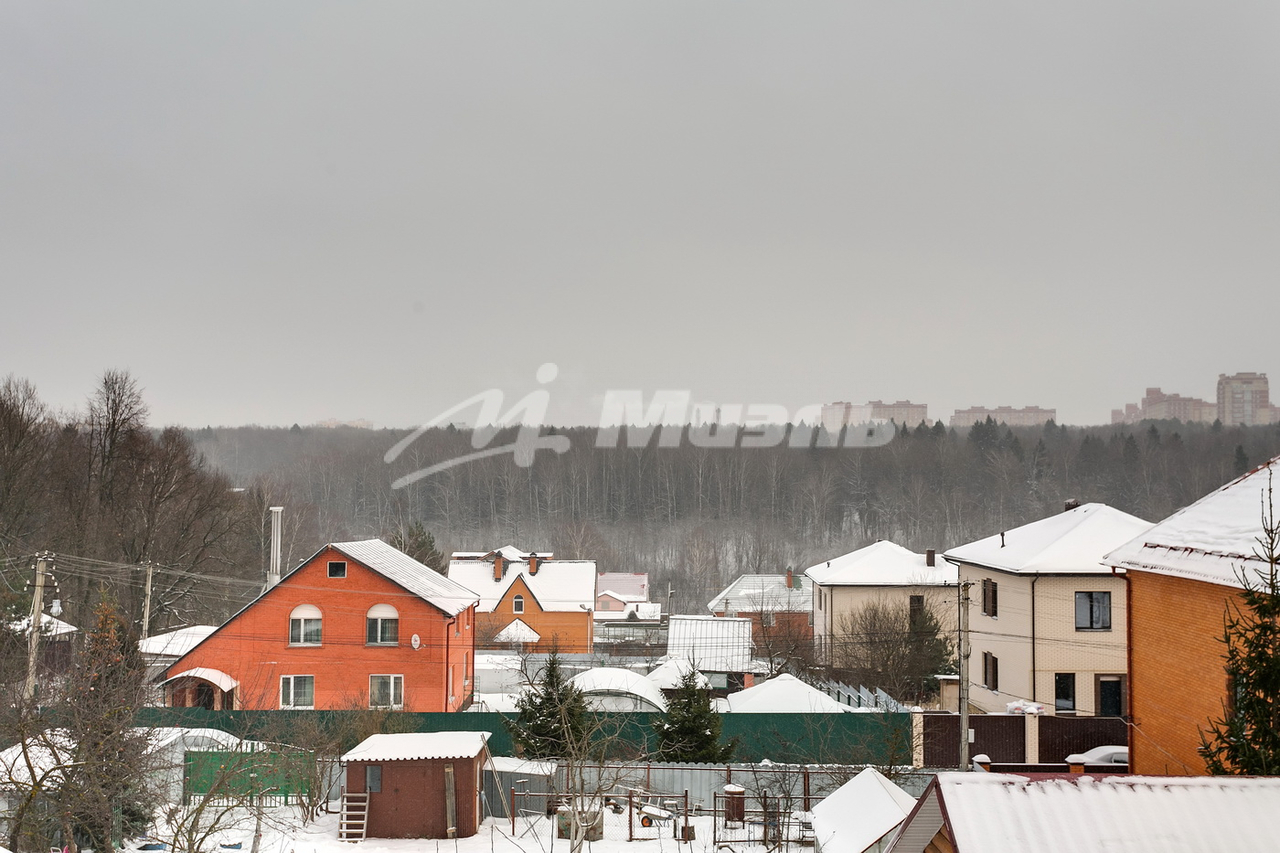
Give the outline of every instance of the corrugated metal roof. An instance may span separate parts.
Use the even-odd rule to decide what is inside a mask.
[[[1223,850],[1260,851],[1276,849],[1274,816],[1280,809],[1280,779],[1236,777],[1065,776],[1041,777],[1005,774],[947,772],[939,774],[931,789],[938,796],[957,850],[990,853],[1064,853],[1086,850],[1120,851],[1124,853]],[[909,819],[891,850],[898,852],[924,850],[917,841],[935,825],[930,814],[921,833],[908,832],[909,824],[924,817],[919,811]]]
[[[353,560],[384,576],[433,605],[450,616],[455,616],[477,602],[477,595],[462,585],[440,574],[378,538],[351,542],[333,543],[329,546],[339,551]]]
[[[489,736],[488,732],[453,731],[445,732],[375,734],[369,737],[343,756],[342,762],[366,762],[474,758],[483,750]]]

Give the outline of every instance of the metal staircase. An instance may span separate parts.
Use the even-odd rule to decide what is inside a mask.
[[[369,796],[367,792],[348,792],[344,791],[342,797],[340,818],[338,834],[339,840],[348,841],[355,841],[364,840],[366,836],[368,814]]]

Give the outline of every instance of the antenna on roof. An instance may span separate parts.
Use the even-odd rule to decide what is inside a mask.
[[[1000,534],[1001,546],[999,547],[1004,548],[1005,546],[1005,533],[1001,532]]]

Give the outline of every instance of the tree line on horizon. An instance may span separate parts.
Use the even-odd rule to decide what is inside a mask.
[[[269,506],[284,506],[283,567],[286,572],[327,542],[378,536],[413,552],[439,571],[451,549],[484,550],[506,544],[596,561],[600,571],[649,572],[652,600],[671,598],[673,612],[705,612],[705,603],[740,574],[797,571],[884,538],[915,550],[943,550],[1059,512],[1067,500],[1103,502],[1154,523],[1280,452],[1280,428],[1149,422],[1140,425],[1009,427],[988,420],[961,431],[936,424],[898,427],[892,442],[877,448],[840,447],[836,437],[820,434],[805,446],[741,447],[660,446],[656,434],[642,447],[630,437],[597,448],[595,428],[546,429],[569,440],[566,453],[539,450],[524,468],[507,453],[456,465],[397,489],[391,483],[409,473],[476,452],[471,430],[447,427],[425,431],[390,465],[384,456],[409,430],[308,427],[153,428],[140,387],[127,373],[109,370],[78,412],[53,413],[30,383],[11,377],[0,382],[0,553],[11,598],[20,599],[31,553],[56,551],[55,569],[69,622],[92,611],[99,588],[109,588],[135,622],[142,618],[147,561],[152,562],[152,632],[198,622],[220,622],[261,591],[269,547]],[[513,443],[515,428],[490,436],[489,448]]]

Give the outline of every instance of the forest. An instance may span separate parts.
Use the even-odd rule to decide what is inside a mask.
[[[739,433],[728,447],[659,446],[658,436],[597,447],[595,428],[544,428],[568,440],[565,453],[539,450],[528,465],[518,465],[510,452],[459,464],[395,489],[392,483],[410,473],[514,440],[515,429],[476,439],[471,430],[452,427],[427,430],[390,464],[387,453],[411,431],[341,427],[158,427],[149,423],[142,390],[128,373],[108,370],[77,413],[52,412],[29,382],[11,377],[0,383],[0,552],[9,598],[21,603],[35,552],[53,551],[58,590],[68,622],[85,618],[106,591],[138,622],[151,575],[151,633],[195,622],[219,622],[260,592],[267,562],[269,506],[284,506],[284,569],[297,565],[327,542],[373,537],[418,544],[420,553],[447,554],[453,549],[484,550],[508,544],[570,558],[595,558],[601,571],[649,572],[655,599],[670,593],[673,612],[705,612],[705,603],[739,574],[795,571],[884,538],[916,550],[945,549],[1061,511],[1065,501],[1102,502],[1155,522],[1280,452],[1280,425],[1252,427],[1154,422],[1133,426],[1011,428],[988,421],[964,430],[904,424],[885,447],[845,447],[819,430],[800,430],[804,446],[754,446]]]

